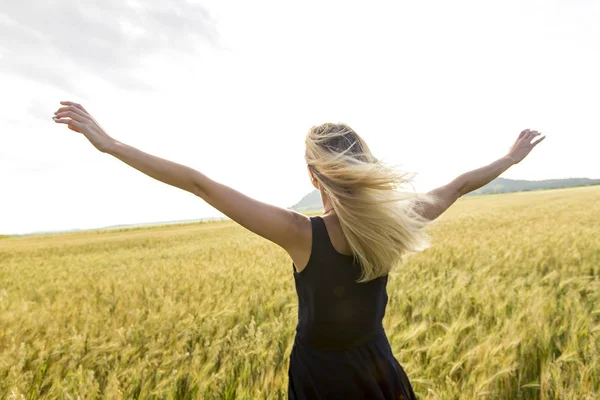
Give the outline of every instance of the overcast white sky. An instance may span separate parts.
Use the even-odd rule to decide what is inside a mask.
[[[311,190],[303,157],[303,141],[309,127],[328,121],[347,123],[364,137],[377,157],[418,173],[416,188],[424,191],[504,155],[522,128],[532,128],[547,134],[547,139],[524,161],[502,176],[517,179],[580,177],[600,178],[598,150],[600,143],[600,1],[564,0],[483,2],[479,1],[305,1],[301,2],[212,0],[199,3],[182,0],[161,1],[22,0],[1,3],[0,12],[0,233],[9,234],[217,216],[221,214],[193,195],[151,179],[109,155],[98,152],[84,137],[50,120],[61,99],[81,102],[112,137],[150,153],[190,166],[253,197],[286,208]]]

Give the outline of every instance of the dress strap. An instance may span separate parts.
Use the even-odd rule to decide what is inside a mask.
[[[312,228],[312,244],[313,248],[323,246],[329,239],[327,231],[326,226],[323,219],[319,215],[310,217]]]
[[[326,228],[322,219],[318,215],[309,217],[311,224],[312,237],[311,242],[311,246],[308,264],[310,264],[312,259],[323,254],[322,249],[328,239]],[[311,266],[310,265],[306,265],[303,271]],[[297,272],[294,264],[293,266],[295,272]]]

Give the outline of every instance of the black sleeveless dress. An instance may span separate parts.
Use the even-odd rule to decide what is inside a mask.
[[[337,252],[330,241],[323,219],[318,216],[310,218],[312,226],[312,249],[307,267],[298,273],[293,265],[295,285],[299,301],[298,312],[298,321],[294,343],[291,351],[288,374],[288,398],[296,400],[313,399],[334,399],[415,400],[416,396],[405,372],[392,353],[390,345],[382,324],[388,299],[386,288],[388,275],[365,283],[355,283],[360,275],[360,265],[350,256]]]

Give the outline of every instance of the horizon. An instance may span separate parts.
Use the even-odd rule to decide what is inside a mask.
[[[37,231],[18,234],[4,233],[0,232],[0,238],[5,237],[16,237],[40,235],[50,234],[71,233],[103,230],[124,229],[128,229],[140,227],[147,227],[164,226],[191,223],[209,223],[216,222],[231,221],[230,217],[224,216],[202,218],[160,221],[147,221],[129,224],[120,224],[87,228],[74,228],[63,230]],[[509,192],[474,194],[474,196],[485,196],[501,194],[509,194],[523,192],[570,189],[600,185],[597,183],[589,185],[583,185],[526,190]],[[600,178],[574,177],[558,179],[530,180],[509,179],[500,177],[493,180],[485,186],[489,186],[498,180],[503,180],[531,182],[540,182],[558,180],[575,180],[580,179],[596,181],[600,181]],[[292,206],[286,207],[288,209],[293,209],[299,205],[303,200],[318,189],[314,189],[306,194]],[[313,212],[321,210],[322,208],[315,208],[296,210],[301,213]]]
[[[366,141],[376,157],[417,174],[414,186],[417,191],[428,191],[469,170],[485,165],[504,155],[523,128],[537,129],[548,137],[526,160],[503,173],[502,178],[525,180],[566,179],[574,177],[600,178],[600,163],[594,163],[600,122],[595,116],[600,105],[600,52],[600,3],[553,1],[508,1],[497,5],[468,1],[420,4],[323,2],[310,1],[298,6],[269,1],[249,4],[211,0],[199,3],[169,1],[152,5],[129,2],[105,4],[59,0],[49,6],[27,0],[8,4],[1,10],[0,83],[10,95],[1,99],[0,134],[0,177],[5,193],[0,211],[0,235],[15,235],[95,229],[110,226],[225,217],[200,198],[152,179],[94,148],[80,135],[50,120],[61,99],[81,102],[113,138],[149,153],[190,167],[249,196],[287,209],[312,190],[303,156],[303,137],[311,126],[328,121],[349,123]]]

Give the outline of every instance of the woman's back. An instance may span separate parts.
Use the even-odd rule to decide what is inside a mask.
[[[339,253],[331,242],[323,217],[310,217],[312,233],[312,243],[310,255],[307,265],[299,273],[294,263],[294,278],[299,301],[298,310],[298,322],[294,344],[290,358],[289,377],[289,399],[414,399],[414,393],[404,371],[392,354],[382,323],[388,298],[386,290],[388,275],[363,283],[356,283],[362,271],[352,256]]]

